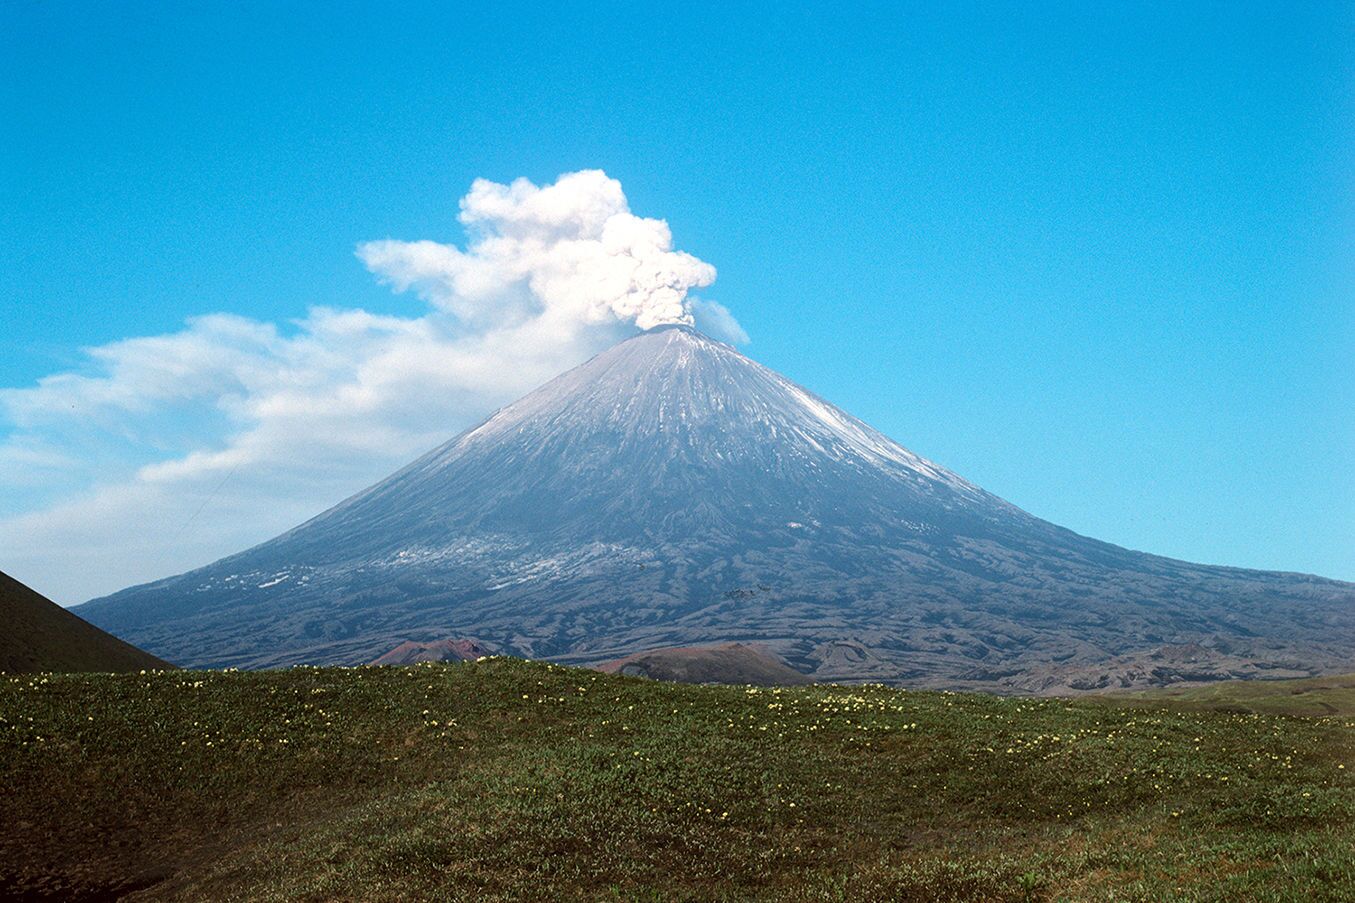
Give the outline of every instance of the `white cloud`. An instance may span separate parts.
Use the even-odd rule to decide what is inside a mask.
[[[464,249],[429,241],[375,241],[358,246],[358,255],[373,273],[399,291],[412,290],[431,305],[420,317],[379,316],[357,309],[314,308],[300,321],[278,325],[221,313],[190,319],[178,333],[128,339],[89,349],[86,369],[49,375],[30,388],[0,390],[0,415],[10,428],[0,447],[0,566],[66,604],[196,566],[264,540],[361,488],[514,398],[635,330],[670,322],[694,323],[728,342],[748,339],[725,307],[687,295],[715,280],[715,268],[674,248],[666,222],[632,215],[619,182],[596,170],[569,174],[542,188],[520,179],[507,186],[478,179],[460,205],[469,241]]]

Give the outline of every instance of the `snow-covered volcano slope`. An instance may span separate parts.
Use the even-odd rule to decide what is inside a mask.
[[[385,480],[274,540],[201,569],[87,603],[80,615],[161,656],[187,664],[261,666],[299,662],[366,662],[403,641],[470,636],[508,653],[580,662],[612,659],[647,648],[727,641],[763,641],[819,679],[867,679],[1035,690],[1227,675],[1308,673],[1350,667],[1355,655],[1355,585],[1306,576],[1203,566],[1137,553],[1086,538],[1040,520],[907,450],[870,427],[734,350],[685,327],[666,327],[631,338],[547,384]]]

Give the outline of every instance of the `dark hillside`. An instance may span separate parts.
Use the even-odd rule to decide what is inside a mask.
[[[169,664],[95,627],[6,574],[0,573],[0,672],[109,672],[171,668]]]

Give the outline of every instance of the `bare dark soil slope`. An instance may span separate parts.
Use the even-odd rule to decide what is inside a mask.
[[[97,628],[4,573],[0,571],[0,672],[113,672],[169,668],[173,666]]]

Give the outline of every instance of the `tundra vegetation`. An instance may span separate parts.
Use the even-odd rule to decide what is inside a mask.
[[[31,899],[266,900],[550,899],[555,900],[1338,900],[1355,898],[1355,721],[1351,709],[1317,718],[1248,710],[1230,701],[1062,700],[899,690],[876,686],[745,687],[676,685],[498,657],[462,664],[240,672],[163,671],[113,675],[0,676],[0,896]]]

